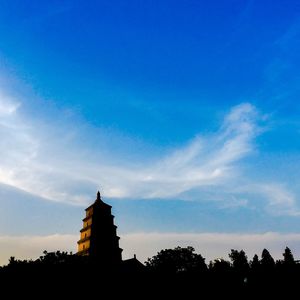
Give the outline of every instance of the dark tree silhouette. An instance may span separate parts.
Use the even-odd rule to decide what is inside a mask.
[[[11,256],[9,259],[9,265],[13,265],[17,263],[17,262],[14,256]]]
[[[287,265],[294,265],[295,263],[294,257],[291,250],[287,247],[286,247],[284,252],[283,255],[284,258],[283,263]]]
[[[260,263],[259,259],[257,254],[256,253],[253,257],[252,262],[251,260],[250,265],[251,269],[255,271],[259,269]]]
[[[218,259],[213,260],[215,261],[210,261],[209,265],[209,269],[210,281],[208,284],[210,287],[213,298],[219,298],[219,294],[224,292],[228,286],[232,285],[234,281],[233,276],[232,268],[230,262],[223,259],[224,258],[220,258]],[[215,288],[218,287],[217,289]]]
[[[231,266],[229,261],[227,261],[222,258],[218,259],[213,260],[215,261],[210,261],[209,266],[209,270],[213,271],[217,273],[221,273],[230,271],[231,270]]]
[[[235,276],[235,281],[236,279],[237,284],[242,285],[247,283],[248,279],[249,265],[247,257],[244,251],[242,250],[240,251],[232,249],[230,254],[229,255],[230,258],[232,262],[232,268],[234,272],[233,276]]]
[[[166,299],[177,298],[188,299],[197,294],[197,298],[204,298],[207,291],[209,299],[229,298],[234,299],[252,299],[261,298],[270,299],[282,293],[285,297],[293,293],[297,292],[300,273],[300,265],[287,246],[283,252],[283,259],[275,262],[268,250],[263,249],[260,261],[256,254],[249,265],[245,251],[232,250],[229,254],[230,261],[222,259],[217,259],[210,261],[208,269],[204,259],[201,255],[196,253],[193,247],[177,248],[162,250],[146,262],[147,268],[142,272],[134,273],[127,268],[107,270],[87,256],[81,256],[59,251],[53,252],[45,251],[37,260],[21,260],[11,257],[8,264],[0,268],[0,284],[2,289],[7,288],[10,294],[16,292],[33,291],[27,288],[33,285],[40,288],[48,293],[53,290],[53,297],[57,297],[58,291],[63,290],[67,297],[71,297],[86,296],[86,286],[82,284],[88,279],[89,285],[104,293],[108,293],[112,298],[120,292],[122,298],[134,298],[133,294],[139,297],[145,293],[152,298],[159,296]]]
[[[259,258],[257,254],[255,254],[250,262],[250,267],[248,281],[248,285],[251,291],[252,290],[261,289],[261,284],[260,284],[262,280],[261,275],[261,264]]]
[[[207,267],[205,263],[205,259],[199,254],[194,253],[195,249],[189,246],[185,248],[177,247],[173,249],[169,249],[161,250],[157,255],[150,258],[145,263],[147,267],[155,271],[166,273],[193,272],[205,271]]]
[[[273,258],[267,249],[263,249],[261,256],[259,271],[255,273],[256,279],[256,283],[255,284],[257,289],[262,290],[264,294],[265,293],[270,293],[274,287],[275,286],[277,286],[276,281],[277,283],[278,278],[276,273],[275,262]]]
[[[231,258],[233,268],[237,271],[244,274],[248,272],[249,268],[248,260],[246,255],[244,251],[242,249],[241,251],[235,250],[232,249],[230,255],[229,253],[230,260]]]
[[[267,249],[263,249],[261,257],[261,261],[260,262],[262,267],[266,270],[270,270],[274,268],[275,266],[275,262],[273,258]]]

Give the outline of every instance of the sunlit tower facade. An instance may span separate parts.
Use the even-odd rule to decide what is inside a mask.
[[[83,221],[83,226],[80,232],[80,240],[77,242],[78,246],[78,250],[77,254],[80,255],[89,256],[98,261],[108,264],[117,264],[122,262],[122,250],[119,246],[119,238],[117,235],[117,227],[114,223],[114,217],[111,212],[111,206],[103,202],[99,190],[97,193],[97,197],[94,203],[85,209],[86,215]]]

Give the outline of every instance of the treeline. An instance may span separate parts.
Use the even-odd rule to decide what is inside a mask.
[[[71,295],[84,294],[88,286],[91,292],[95,288],[112,295],[122,294],[133,297],[146,292],[148,296],[162,295],[168,298],[181,295],[183,299],[189,296],[198,299],[207,294],[212,298],[219,297],[227,297],[243,299],[254,298],[264,295],[268,298],[282,294],[286,296],[290,293],[297,292],[300,278],[300,264],[295,260],[291,250],[286,246],[281,259],[275,261],[267,249],[263,250],[260,256],[256,255],[249,260],[244,250],[236,250],[232,249],[228,256],[228,260],[221,258],[206,263],[205,258],[195,252],[194,247],[176,248],[162,250],[146,261],[144,268],[135,263],[115,265],[106,265],[102,262],[96,261],[88,257],[84,257],[65,252],[45,252],[37,260],[19,260],[11,257],[8,264],[0,268],[0,288],[4,288],[12,285],[18,287],[15,291],[29,292],[28,287],[33,285],[33,291],[38,288],[46,289],[50,293],[59,290]]]
[[[184,248],[178,247],[173,249],[166,249],[161,251],[151,258],[145,263],[149,271],[159,278],[157,283],[164,282],[163,279],[168,277],[167,284],[170,290],[172,284],[179,295],[182,291],[182,287],[185,292],[195,294],[200,291],[212,297],[228,297],[242,299],[248,298],[255,299],[264,296],[269,299],[273,296],[285,295],[297,293],[300,282],[300,264],[295,260],[291,250],[287,247],[285,248],[281,259],[275,261],[267,249],[263,249],[260,258],[256,253],[250,261],[243,250],[233,250],[228,254],[229,260],[221,258],[216,259],[206,264],[205,259],[201,255],[196,253],[193,247],[188,247]]]

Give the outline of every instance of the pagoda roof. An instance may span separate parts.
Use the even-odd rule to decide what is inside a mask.
[[[105,207],[112,208],[112,206],[102,201],[101,196],[99,190],[97,193],[97,197],[93,204],[92,204],[84,210],[86,210],[86,211],[90,209],[92,207],[96,205],[100,205]]]
[[[106,207],[112,208],[112,206],[106,203],[101,200],[95,200],[95,202],[85,209],[86,211],[90,209],[90,208],[95,206],[96,205],[100,205]]]

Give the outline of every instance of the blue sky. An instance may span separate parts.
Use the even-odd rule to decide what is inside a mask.
[[[110,1],[0,1],[0,244],[2,248],[0,263],[5,263],[10,254],[25,258],[38,256],[45,248],[75,250],[85,206],[93,201],[99,188],[105,200],[113,205],[125,258],[137,253],[142,261],[164,247],[191,244],[208,259],[218,256],[226,257],[231,247],[239,247],[249,251],[249,256],[268,246],[278,258],[287,243],[300,258],[300,202],[299,198],[300,128],[299,116],[300,110],[300,5],[298,1],[191,1]]]

